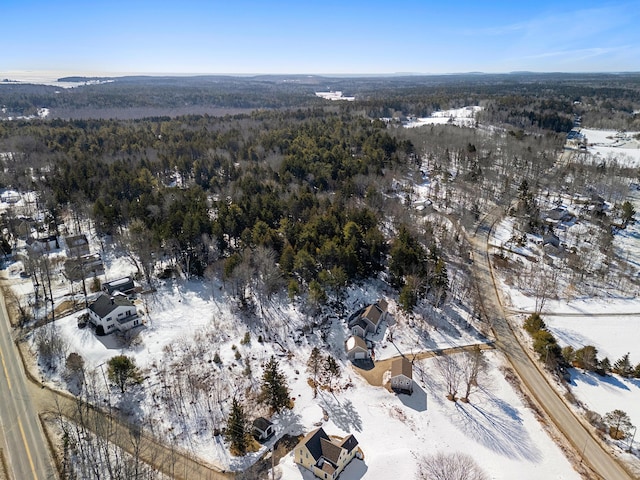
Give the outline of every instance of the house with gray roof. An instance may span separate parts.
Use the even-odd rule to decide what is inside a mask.
[[[354,435],[349,435],[343,438],[339,438],[334,436],[329,437],[321,427],[307,434],[295,448],[294,453],[294,462],[309,470],[318,478],[335,480],[349,463],[354,458],[363,458],[363,454]]]
[[[271,437],[275,432],[273,423],[264,417],[257,417],[253,422],[253,435],[260,441],[264,441]]]
[[[124,295],[118,294],[111,296],[104,294],[100,294],[98,298],[88,306],[89,320],[96,328],[96,333],[99,335],[108,334],[117,331],[123,332],[141,324],[141,319],[138,317],[135,305]]]
[[[377,302],[366,307],[361,315],[357,316],[350,321],[349,324],[352,334],[364,338],[367,333],[376,333],[382,321],[387,319],[388,314],[387,312],[388,304],[386,300],[382,299]]]
[[[109,295],[112,295],[116,292],[120,292],[124,294],[128,294],[132,293],[135,289],[135,285],[132,276],[127,276],[122,278],[102,283],[102,290]]]
[[[390,383],[393,390],[397,392],[411,394],[413,391],[412,368],[412,364],[405,356],[398,358],[392,361]]]

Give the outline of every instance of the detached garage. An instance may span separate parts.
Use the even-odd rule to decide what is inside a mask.
[[[370,358],[370,353],[365,341],[361,338],[357,336],[351,336],[345,343],[345,347],[349,360],[364,360]]]
[[[391,374],[391,387],[394,391],[404,393],[411,394],[413,390],[412,369],[412,363],[405,357],[396,358],[392,363]]]

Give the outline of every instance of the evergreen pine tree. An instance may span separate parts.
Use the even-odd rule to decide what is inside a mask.
[[[607,375],[611,370],[611,365],[610,361],[608,357],[604,357],[599,363],[599,368],[597,372],[598,373],[602,375]]]
[[[262,380],[261,400],[269,405],[273,411],[278,412],[289,405],[289,390],[285,376],[279,369],[279,364],[275,357],[271,356],[264,369]]]
[[[633,367],[629,359],[629,352],[615,362],[612,369],[612,372],[625,377],[629,377],[633,375]]]
[[[318,383],[318,378],[321,371],[322,365],[322,357],[320,351],[317,347],[314,347],[307,362],[307,372],[311,375],[310,379],[313,383],[314,399],[317,395]]]
[[[333,380],[339,378],[341,374],[340,366],[337,362],[334,357],[328,354],[325,359],[323,367],[323,376],[326,380],[328,384],[330,392],[332,390],[332,386]]]
[[[232,403],[232,407],[227,420],[227,427],[225,435],[226,438],[230,443],[232,453],[236,453],[243,456],[246,452],[249,444],[248,435],[248,421],[243,407],[237,399],[233,398]]]

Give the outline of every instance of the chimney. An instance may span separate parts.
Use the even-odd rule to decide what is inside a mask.
[[[110,297],[111,304],[113,305],[114,303],[114,298],[112,297]]]

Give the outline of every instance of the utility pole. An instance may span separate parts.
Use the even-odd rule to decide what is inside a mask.
[[[633,426],[634,430],[634,432],[631,438],[628,448],[627,452],[631,453],[632,451],[633,442],[634,440],[637,429],[637,427],[635,426]]]

